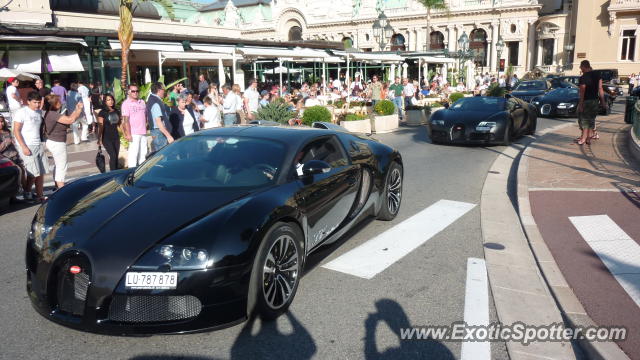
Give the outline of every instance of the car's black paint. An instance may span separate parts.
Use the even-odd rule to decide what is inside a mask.
[[[145,189],[130,185],[131,169],[92,176],[72,182],[58,191],[38,209],[31,229],[49,229],[41,239],[32,231],[27,242],[27,290],[34,308],[45,317],[64,325],[87,331],[111,334],[181,333],[225,326],[247,319],[247,295],[255,254],[267,232],[275,223],[286,222],[298,227],[304,235],[304,256],[320,246],[334,242],[365,217],[376,215],[385,202],[382,197],[386,176],[391,163],[403,164],[401,156],[397,151],[370,139],[341,131],[254,126],[224,128],[199,132],[191,136],[218,135],[236,135],[277,140],[287,144],[286,163],[274,185],[251,190],[172,192],[158,187]],[[210,267],[200,270],[179,271],[179,282],[176,290],[131,290],[124,287],[124,276],[128,270],[136,271],[136,261],[159,243],[206,249],[214,261]],[[108,319],[110,305],[116,295],[146,295],[160,296],[194,295],[202,302],[202,310],[197,317],[186,320],[151,323],[123,323]],[[82,317],[60,309],[56,295],[60,268],[66,257],[82,257],[89,265],[90,280]],[[298,177],[294,164],[296,154],[310,142],[332,136],[348,158],[348,163],[324,173]],[[372,178],[370,189],[360,189],[363,171],[368,171]],[[356,201],[361,190],[369,194],[361,206]]]
[[[477,111],[458,111],[450,109],[445,109],[437,111],[432,114],[427,127],[429,136],[434,143],[486,144],[504,144],[505,132],[509,123],[511,131],[510,139],[514,139],[520,136],[534,133],[537,123],[537,112],[535,107],[517,98],[504,99],[504,104],[499,110]],[[496,122],[496,127],[488,131],[477,131],[477,127],[482,121]]]
[[[21,172],[17,165],[16,165],[8,159],[0,155],[0,209],[7,207],[12,199],[18,194],[20,185],[20,174]]]
[[[579,99],[579,92],[577,88],[558,88],[560,89],[555,89],[544,95],[534,98],[531,103],[536,107],[539,116],[550,117],[567,117],[576,116]],[[606,107],[602,108],[600,114],[603,115],[610,113],[613,99],[605,92],[605,97]]]

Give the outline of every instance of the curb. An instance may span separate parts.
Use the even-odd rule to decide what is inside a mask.
[[[640,161],[640,140],[636,136],[634,131],[633,126],[629,129],[630,138],[629,139],[629,148],[632,155],[633,156],[634,156],[637,161]]]
[[[568,327],[576,329],[577,328],[597,325],[589,316],[562,274],[543,238],[532,214],[529,196],[528,178],[529,162],[528,155],[532,148],[527,146],[521,156],[517,172],[517,185],[518,209],[521,223],[534,257],[550,291]],[[577,342],[589,359],[630,359],[614,342],[590,342],[580,338]],[[554,127],[549,132],[559,129]]]
[[[536,139],[531,137],[525,137],[521,141],[502,151],[489,170],[483,186],[481,200],[481,225],[485,258],[490,286],[499,320],[502,324],[509,325],[520,322],[532,326],[547,326],[564,323],[562,315],[538,266],[537,262],[521,225],[515,201],[510,195],[509,179],[513,176],[522,150]],[[560,359],[575,359],[577,353],[572,342],[532,342],[527,345],[513,341],[505,341],[510,358],[515,360],[537,358]]]

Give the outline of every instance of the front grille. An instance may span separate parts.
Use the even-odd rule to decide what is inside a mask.
[[[113,321],[133,323],[160,322],[183,320],[197,317],[201,311],[202,305],[198,298],[189,295],[185,296],[137,296],[115,295],[111,302],[109,310],[109,319]]]
[[[544,104],[541,109],[541,114],[544,115],[549,115],[551,111],[551,105],[549,104]]]
[[[457,124],[452,127],[451,132],[451,140],[453,141],[458,140],[462,140],[464,139],[465,131],[464,125],[461,124]]]
[[[53,308],[73,315],[80,316],[84,315],[85,303],[90,283],[90,267],[88,262],[83,256],[74,256],[66,259],[58,269],[57,277],[55,287],[56,293]],[[72,266],[77,266],[82,270],[78,273],[74,274],[69,271]]]

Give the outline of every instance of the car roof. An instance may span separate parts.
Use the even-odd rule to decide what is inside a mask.
[[[235,126],[203,130],[192,135],[197,136],[217,135],[232,136],[241,136],[282,141],[292,146],[297,146],[319,136],[336,134],[336,131],[324,129],[301,126],[269,126],[247,125]]]

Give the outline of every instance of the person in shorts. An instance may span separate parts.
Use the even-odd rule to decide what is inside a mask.
[[[19,155],[23,162],[27,175],[26,187],[24,188],[25,200],[32,200],[31,188],[35,182],[36,194],[35,200],[39,202],[46,200],[43,195],[44,175],[48,173],[48,168],[47,159],[44,152],[44,147],[41,140],[42,136],[42,126],[43,120],[40,108],[42,99],[38,91],[31,91],[27,97],[27,105],[16,112],[15,117],[13,120],[14,128],[13,132],[17,143],[17,148]]]
[[[579,80],[579,90],[578,117],[579,125],[582,131],[582,135],[578,141],[578,145],[590,144],[590,140],[594,134],[596,116],[602,106],[606,106],[604,95],[604,91],[602,87],[602,80],[597,72],[592,70],[589,60],[583,60],[580,65],[580,68],[583,73]]]

